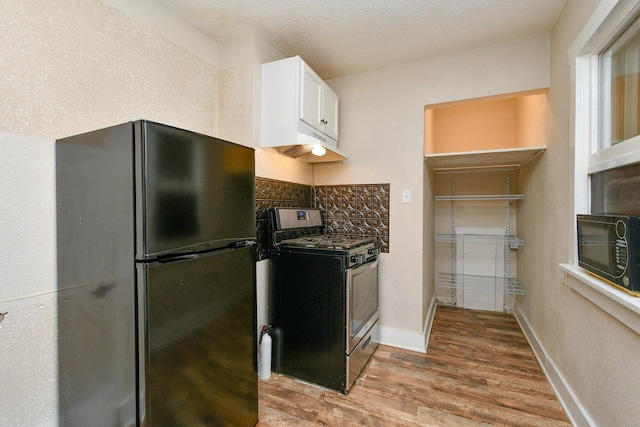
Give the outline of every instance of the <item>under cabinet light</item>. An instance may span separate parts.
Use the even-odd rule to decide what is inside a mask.
[[[316,146],[315,144],[312,150],[312,154],[316,155],[317,156],[322,156],[326,154],[326,149],[321,145],[317,144]]]

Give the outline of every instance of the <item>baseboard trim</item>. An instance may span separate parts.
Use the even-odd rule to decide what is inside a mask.
[[[387,345],[412,351],[423,353],[427,353],[427,346],[435,314],[436,306],[435,293],[430,304],[429,312],[427,313],[426,320],[421,333],[414,332],[393,328],[381,326],[380,329],[380,340],[381,344]]]
[[[428,345],[434,319],[437,307],[436,300],[436,296],[435,292],[434,292],[426,318],[425,324],[423,329],[424,343],[425,353],[428,352]]]
[[[569,385],[551,357],[537,337],[526,316],[516,307],[514,311],[514,315],[531,347],[541,367],[571,422],[575,426],[596,426],[596,425],[586,411]]]
[[[423,353],[427,353],[424,347],[424,335],[418,332],[414,332],[381,326],[380,329],[380,343],[385,345]]]

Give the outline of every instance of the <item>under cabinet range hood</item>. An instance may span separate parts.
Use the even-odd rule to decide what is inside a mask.
[[[261,147],[273,149],[282,154],[311,163],[346,160],[347,156],[337,148],[338,134],[339,100],[337,94],[298,56],[262,64],[262,95],[261,116],[262,124]]]
[[[281,154],[311,163],[339,161],[347,159],[347,155],[337,148],[337,142],[327,137],[304,123],[300,122],[289,126],[262,126],[262,147],[272,149]],[[321,146],[326,152],[321,155],[316,155],[311,151],[316,151]]]

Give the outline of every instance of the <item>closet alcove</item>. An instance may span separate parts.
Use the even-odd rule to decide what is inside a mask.
[[[512,312],[516,295],[526,294],[525,286],[517,280],[517,252],[525,243],[517,234],[517,201],[526,197],[518,192],[518,170],[545,151],[547,126],[545,121],[546,91],[536,91],[529,93],[425,106],[425,161],[429,172],[434,174],[435,204],[434,228],[435,232],[435,266],[436,300],[437,304],[473,309],[506,312]]]

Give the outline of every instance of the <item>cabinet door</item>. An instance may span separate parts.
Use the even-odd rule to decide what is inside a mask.
[[[337,141],[338,139],[338,97],[327,84],[323,84],[323,107],[322,111],[323,131],[326,135]]]
[[[321,102],[322,98],[323,82],[319,77],[307,64],[302,61],[301,66],[300,116],[300,119],[316,129],[322,132],[322,107]]]

